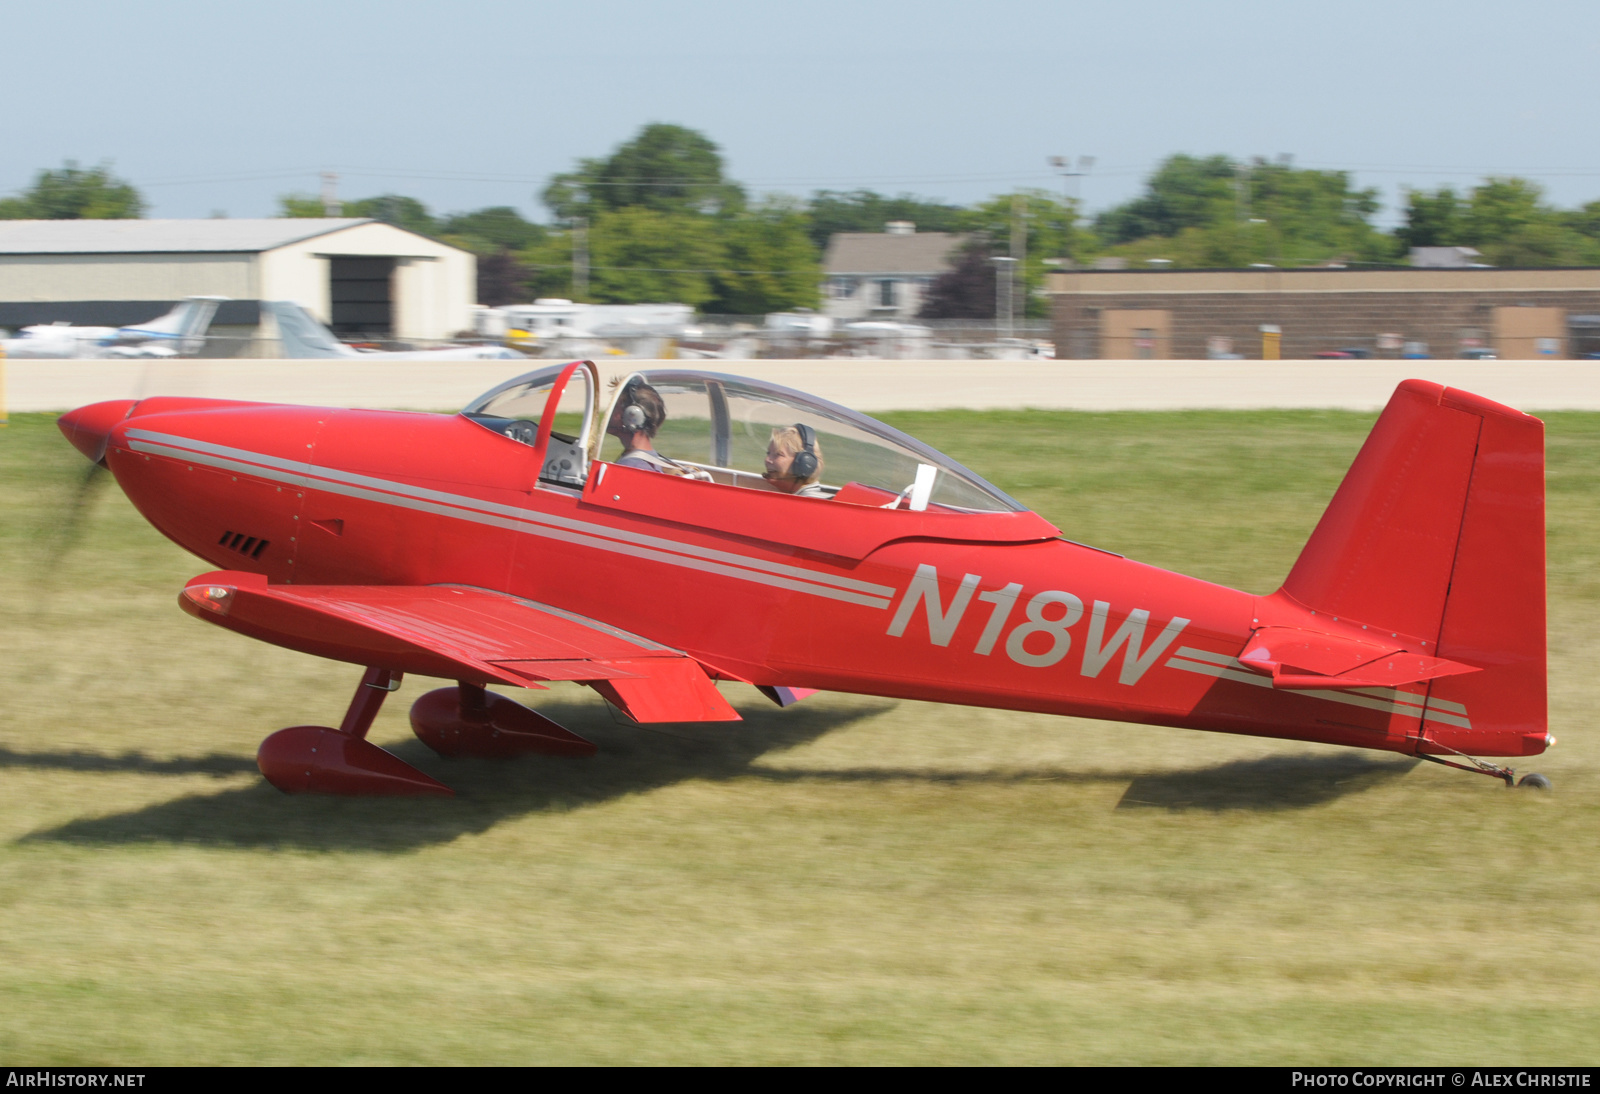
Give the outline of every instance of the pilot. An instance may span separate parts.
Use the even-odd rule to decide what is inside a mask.
[[[818,482],[823,468],[823,458],[815,431],[808,425],[798,423],[792,426],[780,427],[773,430],[766,453],[764,478],[778,491],[799,496],[825,498],[829,497]]]
[[[673,463],[654,450],[653,439],[667,416],[664,403],[657,390],[637,378],[628,383],[616,403],[606,433],[618,438],[623,444],[623,454],[614,462],[618,465],[659,472],[666,471]]]

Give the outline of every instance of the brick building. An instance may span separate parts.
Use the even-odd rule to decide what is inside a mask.
[[[1425,269],[1074,270],[1052,274],[1047,281],[1058,358],[1263,358],[1264,343],[1280,339],[1280,357],[1309,358],[1326,351],[1358,350],[1379,358],[1412,355],[1452,358],[1491,351],[1507,359],[1564,358],[1600,351],[1600,267],[1548,269],[1453,268]]]

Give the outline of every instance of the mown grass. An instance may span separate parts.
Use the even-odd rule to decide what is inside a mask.
[[[733,694],[746,723],[649,732],[620,725],[592,693],[573,686],[524,696],[603,745],[593,761],[443,762],[410,738],[404,709],[431,682],[410,680],[380,718],[373,737],[459,789],[454,801],[288,799],[261,785],[252,765],[258,739],[279,726],[338,718],[353,671],[253,643],[194,623],[172,603],[182,580],[202,567],[147,527],[113,485],[90,494],[79,526],[66,519],[85,465],[44,416],[17,415],[0,435],[0,649],[6,676],[0,732],[0,1060],[10,1063],[955,1063],[1592,1063],[1600,1046],[1600,883],[1591,864],[1600,829],[1600,755],[1593,730],[1600,415],[1552,415],[1549,474],[1553,728],[1563,743],[1536,764],[1556,781],[1553,795],[1506,791],[1490,780],[1377,754],[1133,726],[828,695],[780,712],[749,691]],[[946,449],[1083,540],[1210,579],[1265,592],[1283,575],[1364,435],[1371,416],[1333,413],[1054,414],[896,414],[893,423]]]

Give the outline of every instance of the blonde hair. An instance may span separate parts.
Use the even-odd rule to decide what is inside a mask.
[[[780,452],[788,457],[794,457],[806,448],[798,428],[793,425],[773,428],[770,442],[777,445]],[[819,480],[823,466],[823,458],[820,440],[814,439],[811,450],[816,459],[816,468],[809,477],[792,476],[800,481],[809,484]]]

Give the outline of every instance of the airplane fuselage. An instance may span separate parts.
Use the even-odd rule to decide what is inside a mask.
[[[106,462],[136,506],[165,535],[220,569],[260,573],[273,585],[461,585],[496,590],[592,618],[682,650],[719,676],[762,685],[820,689],[1414,751],[1424,722],[1432,739],[1471,727],[1465,710],[1426,706],[1426,687],[1283,691],[1236,659],[1255,629],[1269,625],[1363,632],[1361,625],[1319,617],[1281,594],[1260,598],[1060,539],[1045,522],[949,521],[931,534],[919,514],[696,482],[596,462],[582,491],[538,484],[530,447],[458,416],[152,398],[111,432]],[[1497,754],[1519,754],[1526,746],[1518,737]]]

